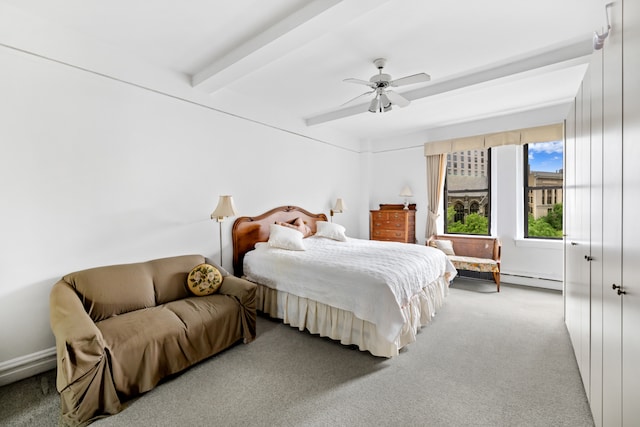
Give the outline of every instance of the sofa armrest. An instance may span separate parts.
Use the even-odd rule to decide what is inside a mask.
[[[253,283],[241,278],[232,275],[228,275],[224,277],[221,287],[220,286],[219,293],[236,297],[242,305],[251,305],[252,302],[255,307],[255,297],[257,286]]]
[[[257,307],[256,294],[257,290],[257,286],[253,283],[245,279],[230,275],[226,275],[218,292],[230,296],[237,300],[242,310],[242,315],[243,335],[245,343],[251,342],[256,337]]]
[[[495,239],[494,241],[493,258],[493,259],[499,263],[500,263],[501,259],[501,243],[499,239]]]
[[[59,391],[84,375],[98,364],[104,356],[105,343],[102,334],[85,310],[80,299],[72,287],[67,283],[61,280],[54,285],[50,294],[50,320],[51,328],[56,340],[58,371],[57,385]]]
[[[121,405],[112,377],[108,352],[102,333],[84,309],[82,302],[71,285],[60,279],[53,287],[50,294],[50,324],[56,341],[57,363],[57,378],[56,385],[61,397],[61,415],[64,424],[75,425],[83,424],[97,416],[107,413],[115,414],[120,411]]]

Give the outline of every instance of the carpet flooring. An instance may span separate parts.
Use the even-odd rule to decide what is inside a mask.
[[[349,346],[303,332],[276,321],[258,316],[258,339],[247,345],[239,344],[169,379],[148,393],[131,401],[121,413],[95,422],[96,426],[152,425],[157,426],[550,426],[592,426],[593,422],[563,318],[563,299],[559,292],[504,284],[498,294],[492,282],[457,277],[453,283],[445,303],[432,322],[420,331],[416,341],[392,359],[378,358]],[[52,371],[0,388],[0,426],[56,426],[59,419],[59,398],[55,389],[55,372]]]

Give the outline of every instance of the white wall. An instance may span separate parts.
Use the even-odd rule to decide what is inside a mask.
[[[55,343],[49,327],[48,298],[50,287],[64,274],[89,267],[144,260],[187,253],[199,253],[216,259],[219,255],[218,224],[208,218],[221,194],[232,194],[241,215],[256,215],[276,206],[290,204],[326,214],[337,196],[345,198],[351,209],[338,217],[353,237],[359,237],[359,212],[367,208],[361,202],[360,156],[357,152],[226,114],[204,106],[39,57],[7,49],[0,49],[0,116],[3,120],[0,129],[0,196],[0,375],[28,355],[49,354]],[[223,224],[224,266],[231,269],[230,219]]]
[[[563,268],[563,251],[562,240],[555,241],[535,239],[524,239],[524,218],[523,169],[522,146],[513,146],[492,147],[491,159],[492,165],[491,185],[492,189],[492,234],[499,237],[502,243],[502,254],[501,275],[504,282],[562,290]]]
[[[416,238],[419,244],[425,244],[426,215],[427,211],[426,196],[426,163],[421,146],[370,154],[371,162],[369,184],[369,210],[378,210],[380,204],[396,204],[404,202],[404,198],[398,195],[406,184],[410,187],[415,196],[408,201],[416,204]],[[368,210],[362,220],[367,226],[367,239],[368,235],[369,216]]]

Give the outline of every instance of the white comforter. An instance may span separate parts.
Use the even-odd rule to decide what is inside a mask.
[[[258,243],[255,250],[248,252],[244,259],[244,274],[250,280],[275,289],[310,299],[351,312],[357,317],[375,324],[379,332],[392,343],[398,335],[405,321],[402,309],[417,292],[446,273],[450,273],[450,281],[458,272],[442,251],[426,246],[401,243],[373,241],[349,238],[347,242],[341,242],[321,237],[310,237],[303,240],[307,251],[294,251],[272,248],[266,243]]]

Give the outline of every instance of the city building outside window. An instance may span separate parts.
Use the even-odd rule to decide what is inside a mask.
[[[564,145],[562,140],[553,142],[531,143],[523,146],[524,154],[524,201],[525,205],[524,214],[524,238],[561,239],[563,234],[563,185],[564,181],[563,170],[563,163]]]
[[[489,179],[490,163],[490,149],[478,149],[452,153],[447,155],[447,173],[445,178],[444,207],[446,214],[445,233],[490,235],[490,183]],[[483,165],[481,169],[477,170],[478,158]],[[476,164],[473,175],[471,164]]]

